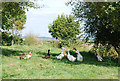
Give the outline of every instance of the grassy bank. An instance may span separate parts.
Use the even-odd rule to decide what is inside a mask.
[[[56,59],[56,55],[58,55],[61,53],[61,49],[59,48],[54,47],[49,43],[43,43],[42,45],[36,46],[3,46],[1,47],[3,52],[2,53],[2,78],[7,79],[44,79],[117,79],[118,77],[118,70],[117,63],[110,61],[106,59],[105,60],[104,62],[98,62],[96,58],[93,54],[88,51],[91,49],[83,46],[78,47],[80,51],[84,58],[84,61],[82,62],[70,62],[66,59],[58,60]],[[31,59],[25,60],[21,60],[20,61],[19,56],[25,52],[29,53],[30,51],[31,50],[33,51],[32,55],[33,55]],[[51,49],[50,54],[51,52],[51,57],[48,59],[43,59],[42,56],[46,55],[48,49]]]

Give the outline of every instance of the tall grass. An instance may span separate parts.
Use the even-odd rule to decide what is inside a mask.
[[[38,45],[42,44],[42,40],[39,38],[38,37],[38,36],[31,33],[28,33],[25,37],[25,44],[29,46],[32,45]]]

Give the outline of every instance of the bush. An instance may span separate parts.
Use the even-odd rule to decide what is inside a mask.
[[[28,45],[38,45],[42,44],[42,40],[35,35],[31,33],[30,33],[26,35],[25,38],[25,44]]]
[[[106,45],[102,46],[104,45],[100,45],[96,48],[95,48],[90,51],[94,51],[92,50],[96,49],[97,53],[101,55],[102,57],[106,57],[109,58],[107,57],[111,58],[111,57],[115,59],[118,58],[118,54],[115,50],[114,47]]]
[[[5,46],[10,46],[12,41],[12,38],[14,37],[10,36],[11,33],[6,32],[2,32],[2,45]]]

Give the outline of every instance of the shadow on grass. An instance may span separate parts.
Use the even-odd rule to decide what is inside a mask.
[[[4,73],[2,77],[3,79],[7,77],[11,78],[9,77],[15,77],[21,74],[12,74]]]
[[[51,57],[47,59],[52,59],[52,62],[55,63],[61,63],[62,62],[73,65],[86,64],[92,65],[103,66],[109,66],[107,67],[112,66],[118,66],[118,63],[117,59],[107,58],[102,58],[105,60],[103,62],[99,62],[94,54],[90,52],[80,51],[82,52],[80,52],[83,57],[84,57],[84,61],[82,62],[77,62],[79,61],[71,62],[67,60],[69,59],[64,58],[61,60],[59,60],[55,57],[57,56],[61,53],[50,53],[51,56],[49,56]],[[41,51],[37,52],[37,53],[39,57],[43,57],[43,56],[47,55],[47,52],[42,52]],[[78,56],[75,54],[73,55],[74,54],[70,52],[71,55],[76,56],[74,57]]]
[[[82,62],[74,61],[76,62],[71,62],[69,61],[65,58],[61,59],[63,60],[59,60],[55,57],[57,56],[62,52],[58,53],[54,53],[50,52],[50,56],[51,54],[50,58],[47,59],[52,59],[52,62],[55,63],[59,63],[64,62],[65,63],[74,65],[85,64],[97,65],[102,66],[118,66],[118,63],[117,59],[115,60],[111,58],[102,58],[105,60],[102,62],[98,62],[96,56],[92,53],[84,51],[82,51],[80,52],[83,57],[84,57],[84,61]],[[2,55],[5,56],[12,56],[10,55],[15,56],[19,56],[25,52],[11,49],[7,49],[3,48],[2,51]],[[46,55],[47,55],[47,51],[45,52],[38,51],[36,54],[38,54],[38,57],[42,57]],[[73,52],[70,51],[70,54],[74,55],[76,58],[77,55]]]
[[[25,52],[16,50],[10,49],[11,50],[3,48],[2,49],[2,55],[5,56],[12,56],[10,55],[15,56],[20,56],[21,54],[25,54],[23,53]]]

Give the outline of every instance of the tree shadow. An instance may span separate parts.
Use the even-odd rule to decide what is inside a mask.
[[[76,62],[71,62],[69,61],[65,58],[61,59],[63,60],[59,60],[55,57],[57,56],[62,52],[56,53],[50,52],[50,56],[51,54],[50,58],[47,59],[52,59],[52,62],[55,63],[61,63],[62,62],[73,65],[86,64],[94,65],[101,66],[107,66],[105,67],[112,66],[118,66],[118,60],[116,59],[117,60],[110,58],[106,58],[108,57],[102,58],[105,60],[102,62],[98,62],[97,58],[96,57],[93,53],[84,51],[82,51],[80,52],[84,59],[84,61],[82,62],[74,61]],[[12,56],[10,55],[15,56],[22,56],[20,55],[24,53],[24,51],[20,51],[11,49],[8,49],[2,48],[2,55],[5,56]],[[47,55],[47,51],[45,52],[38,51],[36,54],[38,54],[38,57],[42,57],[46,55]],[[70,54],[76,57],[78,55],[74,53],[76,52],[70,51]]]
[[[48,52],[42,52],[40,51],[35,54],[38,54],[38,57],[42,57],[48,54]],[[52,59],[61,53],[51,53],[49,54],[53,57],[50,59]]]
[[[118,62],[116,58],[116,60],[111,58],[111,60],[109,57],[109,59],[105,57],[104,59],[103,57],[104,61],[103,62],[99,62],[97,59],[97,58],[93,53],[89,52],[82,51],[80,52],[84,59],[84,61],[82,62],[74,61],[76,62],[70,62],[68,59],[64,58],[61,60],[59,60],[55,57],[57,56],[61,53],[52,53],[51,51],[50,56],[51,54],[50,58],[47,59],[52,59],[52,62],[55,63],[61,63],[62,62],[73,65],[86,64],[100,66],[104,66],[108,67],[113,66],[118,66]],[[46,53],[48,52],[44,52],[38,51],[40,52],[35,53],[38,54],[38,57],[42,57],[48,54]],[[73,52],[74,53],[73,55],[70,51],[70,54],[76,57],[77,55]]]
[[[10,55],[16,56],[20,56],[21,54],[25,54],[23,53],[25,52],[16,50],[10,49],[11,50],[3,48],[2,49],[2,55],[5,56],[12,56]]]

